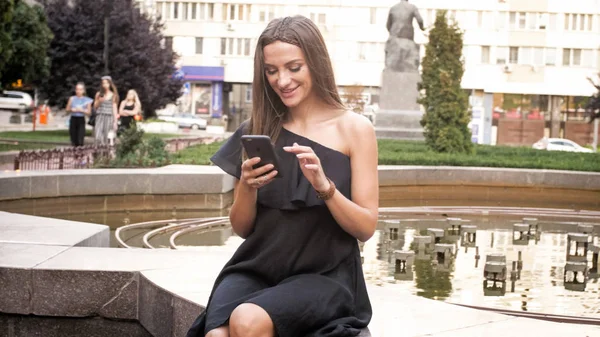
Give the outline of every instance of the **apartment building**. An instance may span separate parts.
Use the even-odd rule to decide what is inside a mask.
[[[411,0],[419,9],[427,28],[431,27],[439,10],[447,10],[449,19],[457,23],[464,32],[463,56],[466,70],[461,85],[471,93],[471,103],[497,118],[520,116],[525,118],[553,120],[582,117],[580,108],[594,91],[587,78],[597,76],[600,69],[600,0],[565,1],[561,0]],[[373,0],[369,1],[349,0],[239,0],[217,1],[181,0],[138,0],[143,8],[162,18],[166,24],[166,43],[181,55],[181,68],[190,85],[188,111],[203,114],[220,114],[220,106],[227,111],[235,106],[238,113],[241,107],[248,113],[252,95],[250,85],[253,74],[253,55],[257,38],[270,20],[277,17],[299,14],[309,17],[319,26],[328,46],[340,91],[349,86],[361,86],[366,103],[376,103],[384,64],[384,46],[388,36],[385,26],[389,8],[399,0]],[[428,32],[421,32],[415,24],[415,41],[419,44],[423,56]],[[216,90],[226,89],[222,102],[208,102],[217,99]]]

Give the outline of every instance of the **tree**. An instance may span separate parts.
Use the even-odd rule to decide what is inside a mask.
[[[110,15],[109,74],[105,74],[103,58],[104,34],[104,1],[74,0],[46,0],[46,9],[49,20],[49,25],[55,35],[49,53],[52,60],[51,78],[41,87],[52,104],[64,105],[71,94],[76,83],[80,81],[86,83],[89,96],[93,96],[99,88],[101,75],[110,75],[118,88],[120,97],[124,99],[128,89],[134,89],[138,92],[145,116],[153,116],[157,110],[174,101],[181,95],[182,81],[174,77],[177,55],[169,48],[162,47],[164,25],[159,21],[153,22],[151,18],[137,9],[131,0],[114,0]]]
[[[587,102],[586,109],[590,118],[590,122],[595,121],[593,120],[600,117],[600,81],[595,81],[590,78],[591,84],[596,88],[597,92],[589,98]],[[600,74],[598,74],[599,79],[600,78]]]
[[[0,1],[0,75],[1,74],[7,62],[10,58],[12,53],[12,41],[11,37],[12,23],[14,4],[14,0],[7,0],[3,1]],[[1,75],[0,76],[0,81],[2,80]]]
[[[462,32],[456,24],[449,25],[447,20],[445,11],[440,11],[437,15],[434,25],[429,34],[429,42],[426,47],[426,52],[422,64],[422,81],[419,85],[422,94],[418,101],[426,109],[420,124],[425,128],[424,134],[426,142],[431,149],[438,152],[461,153],[471,153],[473,148],[468,124],[470,120],[468,113],[468,96],[462,89],[460,85],[464,70],[464,66],[461,59],[463,44]]]
[[[8,60],[4,69],[0,74],[0,77],[5,85],[21,79],[26,83],[33,84],[39,84],[49,75],[50,65],[50,61],[47,55],[47,50],[53,37],[52,33],[48,27],[46,17],[42,8],[38,5],[31,6],[23,1],[17,0],[14,7],[13,20],[11,30],[11,56]]]

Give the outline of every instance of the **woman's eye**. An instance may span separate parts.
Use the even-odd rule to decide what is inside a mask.
[[[291,68],[290,71],[295,72],[297,72],[301,70],[301,67],[297,67],[295,68]]]
[[[266,70],[266,74],[269,75],[274,75],[276,72],[276,70]]]

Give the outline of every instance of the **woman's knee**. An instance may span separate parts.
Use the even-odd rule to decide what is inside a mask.
[[[230,337],[229,331],[228,327],[218,327],[220,328],[213,329],[208,332],[205,337]]]
[[[244,303],[235,308],[230,317],[229,324],[230,332],[232,337],[274,337],[274,325],[268,313],[262,308],[254,304]]]

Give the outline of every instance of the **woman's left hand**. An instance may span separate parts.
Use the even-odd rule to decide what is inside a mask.
[[[329,182],[322,168],[320,160],[311,147],[305,146],[301,146],[294,142],[293,146],[288,146],[284,147],[285,151],[296,154],[302,171],[304,175],[316,191],[321,192],[327,191],[329,188]]]

